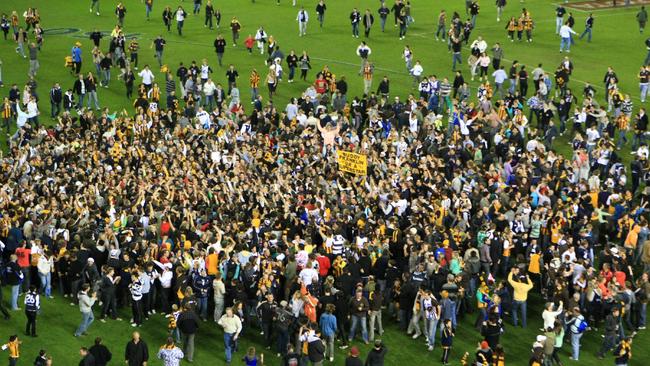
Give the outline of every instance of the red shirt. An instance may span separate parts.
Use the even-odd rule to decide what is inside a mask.
[[[21,268],[25,268],[30,266],[30,261],[31,249],[21,248],[17,248],[19,249],[16,249],[15,253],[17,257],[18,258],[17,263]]]
[[[327,256],[321,255],[316,258],[316,259],[319,265],[319,273],[320,277],[325,277],[328,275],[331,264],[330,260]]]

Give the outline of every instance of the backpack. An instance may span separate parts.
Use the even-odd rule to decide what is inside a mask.
[[[580,322],[577,327],[578,333],[582,334],[583,333],[587,330],[588,326],[588,322],[583,318]]]

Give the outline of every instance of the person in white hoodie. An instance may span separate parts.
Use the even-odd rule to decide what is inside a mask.
[[[214,95],[217,88],[211,78],[208,78],[206,82],[203,85],[203,92],[206,98],[205,103],[206,106],[208,111],[212,111],[215,100]]]
[[[44,251],[38,258],[37,266],[40,283],[41,287],[40,292],[44,294],[49,298],[54,298],[51,294],[51,279],[52,273],[54,269],[54,263],[52,254],[48,251]]]
[[[97,299],[95,292],[91,295],[89,294],[90,290],[90,285],[86,283],[81,288],[81,289],[77,295],[79,302],[79,308],[82,315],[82,321],[73,335],[78,338],[81,335],[85,335],[86,331],[94,320],[94,317],[92,308],[95,303]]]
[[[296,19],[297,22],[298,20],[299,28],[299,36],[301,37],[305,35],[306,35],[307,25],[309,20],[309,16],[307,11],[302,6],[298,13]]]

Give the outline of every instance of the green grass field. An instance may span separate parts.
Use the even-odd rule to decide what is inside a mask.
[[[203,15],[187,17],[183,38],[174,32],[167,34],[160,17],[164,6],[182,4],[190,14],[192,2],[155,1],[152,19],[146,22],[144,4],[137,0],[127,0],[126,34],[137,34],[141,45],[140,64],[157,64],[149,47],[151,40],[161,33],[166,39],[165,61],[174,71],[179,63],[208,58],[215,72],[214,79],[225,84],[225,68],[218,68],[212,42],[219,31],[230,41],[229,19],[236,15],[243,25],[241,41],[261,25],[274,37],[285,52],[307,50],[312,58],[311,78],[326,63],[337,76],[346,75],[350,86],[349,97],[362,94],[361,78],[357,74],[359,63],[355,50],[361,39],[352,38],[348,15],[352,7],[369,8],[376,14],[379,0],[328,1],[325,28],[319,30],[314,9],[317,0],[299,1],[311,14],[307,37],[299,38],[296,20],[297,8],[291,7],[290,0],[281,0],[281,7],[272,0],[217,0],[214,5],[222,10],[223,17],[221,29],[210,31],[203,27]],[[112,12],[116,2],[101,0],[102,13],[99,17],[88,12],[89,0],[3,0],[0,4],[0,12],[9,13],[16,9],[20,15],[29,5],[40,9],[44,29],[76,28],[77,32],[66,34],[46,34],[40,59],[41,67],[37,80],[43,122],[48,122],[49,110],[47,95],[52,84],[57,81],[65,88],[71,87],[74,80],[62,63],[75,41],[82,41],[84,54],[84,71],[94,70],[89,53],[93,43],[83,34],[96,28],[109,32],[117,22]],[[582,89],[580,82],[591,81],[598,89],[598,97],[602,101],[602,78],[608,65],[613,66],[621,80],[619,84],[623,91],[632,94],[636,109],[639,103],[636,72],[645,57],[644,36],[639,34],[634,16],[637,8],[595,11],[594,42],[578,41],[571,51],[575,69],[571,86],[576,92]],[[413,0],[412,14],[415,19],[404,41],[399,40],[391,18],[385,34],[380,33],[378,19],[368,42],[373,51],[371,59],[376,65],[375,82],[385,73],[391,80],[391,94],[404,97],[410,91],[411,79],[407,74],[401,56],[404,43],[411,46],[417,59],[421,60],[426,74],[451,77],[451,57],[444,43],[435,41],[433,34],[440,9],[464,14],[464,2],[460,0]],[[73,338],[72,334],[80,319],[79,310],[59,297],[53,300],[44,300],[42,313],[39,319],[39,339],[23,338],[21,366],[29,364],[41,348],[47,349],[59,366],[77,364],[79,347],[91,344],[95,336],[102,336],[114,354],[115,364],[121,361],[125,344],[132,329],[126,322],[93,323],[86,338]],[[559,40],[555,35],[554,5],[548,1],[530,0],[523,4],[511,0],[504,12],[504,18],[520,14],[522,5],[529,9],[536,23],[533,44],[507,41],[504,22],[497,23],[493,1],[484,1],[472,38],[481,35],[490,43],[500,42],[505,50],[506,64],[515,59],[532,69],[537,63],[543,63],[547,71],[552,71],[565,55],[558,52]],[[390,350],[387,356],[387,365],[437,364],[441,353],[440,348],[428,353],[422,339],[415,341],[397,331],[392,322],[385,318],[388,325],[384,339]],[[529,307],[529,329],[508,327],[502,341],[506,348],[508,365],[523,365],[527,363],[530,349],[541,323],[541,302],[533,300]],[[196,365],[224,365],[222,331],[213,323],[205,323],[199,332],[195,360]],[[17,55],[12,41],[0,41],[0,57],[3,62],[4,97],[11,83],[17,83],[21,89],[27,78],[28,62]],[[243,100],[248,100],[248,73],[252,67],[263,70],[265,56],[247,54],[242,45],[235,48],[229,44],[223,61],[235,64],[241,74],[240,85]],[[457,366],[463,351],[473,351],[480,337],[470,324],[475,320],[473,314],[459,327],[451,360]],[[113,109],[130,108],[123,84],[113,80],[110,88],[98,90],[100,103]],[[158,314],[144,325],[141,331],[152,352],[165,341],[167,325]],[[598,333],[590,332],[583,337],[583,349],[580,364],[613,363],[611,358],[601,362],[595,358],[601,339]],[[643,365],[650,357],[647,346],[650,337],[643,331],[635,340],[634,357],[629,365]],[[23,334],[25,317],[21,311],[8,322],[0,322],[0,339],[7,339],[10,334]],[[282,108],[288,99],[301,93],[308,85],[298,81],[292,84],[281,83],[276,101]],[[257,329],[251,329],[243,339],[241,350],[252,344],[261,349]],[[576,31],[581,32],[587,13],[573,10],[576,21]],[[565,345],[561,357],[569,365],[569,346]],[[279,361],[273,356],[266,358],[268,365],[278,365]],[[336,365],[342,365],[343,351],[337,351]],[[129,319],[130,310],[124,310],[123,318]],[[108,48],[108,41],[104,39],[101,46]],[[362,356],[366,355],[367,347],[362,346]],[[157,80],[163,76],[156,71]],[[464,74],[469,75],[464,64]]]

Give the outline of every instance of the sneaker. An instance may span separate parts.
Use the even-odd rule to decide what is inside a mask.
[[[412,337],[412,339],[416,339],[421,335],[419,334],[414,334]]]
[[[135,323],[131,323],[132,328],[133,327],[136,327],[138,325]]]
[[[343,345],[338,348],[342,349],[346,349],[350,346],[346,345]]]
[[[118,317],[118,318],[113,319],[117,321],[122,321],[122,319]]]
[[[434,347],[430,345],[429,347],[428,345],[428,351],[433,351]]]
[[[334,357],[330,357],[329,360],[330,362],[334,362]]]
[[[640,326],[639,325],[638,330],[645,330],[646,328],[646,326]]]
[[[156,310],[154,309],[150,311],[153,313],[151,314],[156,314]],[[137,68],[136,69],[137,71]]]
[[[106,319],[103,318],[99,320],[101,321],[99,322],[106,323]]]
[[[92,13],[92,8],[91,9],[90,7],[89,12]]]
[[[98,12],[95,14],[98,16],[101,14]]]

